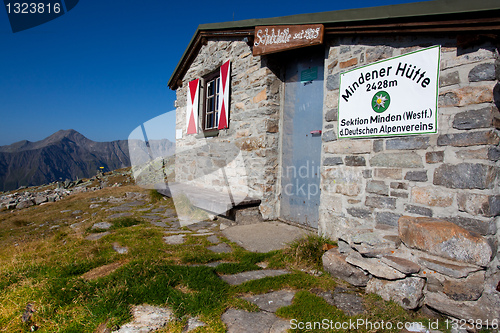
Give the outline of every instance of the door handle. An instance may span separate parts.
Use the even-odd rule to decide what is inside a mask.
[[[315,135],[320,135],[322,134],[322,130],[314,130],[309,133],[314,136]]]

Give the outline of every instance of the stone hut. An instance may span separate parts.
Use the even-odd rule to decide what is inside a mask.
[[[419,3],[200,25],[170,79],[169,87],[177,92],[176,111],[176,181],[191,189],[201,185],[200,193],[207,193],[199,206],[223,215],[233,208],[250,207],[264,220],[278,219],[307,227],[338,241],[338,247],[324,254],[324,266],[330,273],[410,309],[426,306],[456,318],[480,320],[487,326],[498,325],[500,309],[500,262],[498,256],[500,213],[499,169],[500,89],[499,35],[500,27],[500,3],[495,0],[436,0]],[[228,198],[224,199],[208,195],[210,191]]]

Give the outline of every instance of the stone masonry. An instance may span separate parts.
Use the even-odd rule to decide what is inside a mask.
[[[237,191],[241,194],[261,199],[260,212],[265,219],[277,218],[277,187],[280,95],[281,81],[269,68],[266,58],[252,56],[251,48],[240,39],[228,39],[226,40],[210,40],[202,47],[183,80],[183,85],[177,91],[176,128],[183,130],[182,138],[176,140],[176,180],[186,182],[196,179],[197,183],[201,183],[214,190],[225,190],[224,177],[219,169],[209,176],[197,174],[202,170],[227,166],[224,170],[232,191]],[[217,136],[205,138],[201,135],[186,135],[186,107],[188,82],[214,72],[227,60],[231,60],[231,79],[229,129],[220,130]],[[201,149],[195,154],[199,156],[211,154],[209,159],[191,159],[190,155],[182,156],[182,152],[197,148]],[[218,149],[216,153],[205,148],[207,144],[216,144]],[[233,161],[226,161],[223,156],[238,155]],[[200,125],[201,123],[202,105],[200,105]],[[200,95],[200,103],[204,99]],[[202,163],[211,165],[199,165]]]
[[[318,232],[338,241],[339,246],[323,255],[324,267],[332,274],[411,309],[427,306],[446,314],[463,319],[494,320],[500,311],[500,277],[498,253],[500,214],[500,112],[499,57],[497,47],[487,40],[465,48],[457,45],[457,36],[414,36],[393,38],[375,37],[344,37],[326,38],[325,57],[321,183]],[[280,133],[280,114],[283,92],[282,70],[275,56],[253,56],[251,47],[240,38],[210,39],[201,47],[177,91],[176,112],[178,129],[182,129],[182,138],[176,140],[176,180],[186,183],[194,181],[216,191],[224,191],[228,183],[233,192],[261,199],[259,210],[265,220],[278,217],[279,197],[280,140],[285,133]],[[437,134],[354,139],[337,139],[339,84],[340,72],[417,50],[432,45],[441,45]],[[226,60],[231,60],[229,128],[209,137],[198,134],[186,135],[186,103],[188,82],[215,72]],[[200,94],[200,125],[203,98]]]
[[[500,278],[498,252],[500,216],[499,155],[500,131],[499,56],[497,48],[488,41],[467,48],[457,47],[456,37],[400,37],[396,39],[359,37],[332,39],[326,49],[324,115],[324,133],[329,133],[330,141],[323,141],[319,232],[339,241],[339,247],[328,251],[323,258],[326,269],[336,276],[396,302],[409,310],[425,305],[446,314],[463,319],[497,320],[500,309]],[[338,101],[340,72],[429,46],[442,45],[441,52],[437,134],[365,139],[336,139]]]

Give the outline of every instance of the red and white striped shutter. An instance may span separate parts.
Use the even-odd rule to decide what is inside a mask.
[[[229,116],[229,100],[230,78],[230,60],[229,60],[223,64],[220,69],[220,77],[219,100],[218,129],[228,128]]]
[[[188,86],[187,101],[186,119],[187,129],[187,134],[196,134],[198,129],[198,121],[199,115],[198,117],[199,101],[199,90],[200,82],[199,78],[189,82]]]

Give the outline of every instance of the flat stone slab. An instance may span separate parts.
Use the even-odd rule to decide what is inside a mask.
[[[177,235],[167,236],[163,237],[164,241],[168,244],[173,245],[183,244],[185,241],[184,236],[185,238],[185,234],[179,234]]]
[[[212,262],[204,264],[196,264],[191,266],[203,266],[210,267],[214,268],[220,265],[221,264],[225,263],[229,263],[231,262],[215,261],[217,262]]]
[[[150,222],[151,224],[156,226],[166,228],[170,226],[165,223],[166,222],[151,221]]]
[[[95,223],[92,227],[92,229],[101,229],[106,230],[112,227],[113,225],[112,223],[106,222],[98,222],[100,223]]]
[[[133,321],[122,326],[119,330],[113,331],[113,333],[144,333],[154,331],[164,327],[167,323],[175,318],[172,311],[168,308],[164,308],[147,305],[141,305],[139,306],[133,306],[132,309]]]
[[[322,297],[325,301],[341,310],[349,316],[359,315],[365,312],[364,301],[362,297],[357,295],[342,288],[335,288],[334,292],[328,291],[319,293],[318,296]]]
[[[291,305],[295,294],[295,291],[282,290],[273,292],[259,295],[255,295],[244,297],[242,298],[258,306],[262,310],[269,312],[275,313],[280,307],[289,306]]]
[[[215,223],[207,221],[202,221],[200,222],[196,222],[188,225],[187,227],[192,230],[195,231],[200,231],[200,229],[203,229],[215,227],[216,225]]]
[[[172,230],[174,231],[167,231],[164,233],[169,234],[190,234],[191,232],[192,231],[181,230],[183,231],[176,230]]]
[[[175,210],[173,209],[166,209],[166,210],[163,215],[167,217],[177,217],[177,214]]]
[[[92,241],[101,239],[101,238],[110,234],[112,234],[108,231],[100,233],[94,233],[89,235],[84,239],[88,240],[92,240]]]
[[[290,327],[290,321],[278,318],[275,314],[266,312],[248,312],[243,310],[229,309],[221,317],[222,321],[226,324],[228,333],[253,333],[262,332],[277,333],[286,332]]]
[[[444,261],[421,257],[418,262],[423,266],[427,267],[429,269],[434,270],[442,274],[455,278],[461,278],[465,277],[471,273],[477,271],[481,270],[481,268],[477,266],[468,265],[456,262],[452,263]]]
[[[196,233],[190,234],[193,236],[210,236],[215,234],[212,232],[206,232],[204,233]]]
[[[362,244],[362,243],[373,246],[381,244],[383,242],[377,233],[371,232],[367,233],[357,234],[353,236],[352,237],[352,242],[356,244]]]
[[[224,243],[220,243],[220,244],[208,247],[206,248],[209,250],[216,253],[229,253],[233,251],[231,247],[228,244]]]
[[[241,246],[247,250],[254,252],[263,253],[284,248],[288,243],[312,233],[305,230],[304,229],[279,222],[266,222],[254,224],[230,226],[222,231],[225,237]]]
[[[204,228],[202,229],[194,230],[199,234],[204,234],[211,233],[211,230],[209,229]]]
[[[244,272],[232,275],[224,275],[220,278],[231,285],[238,285],[244,283],[248,281],[261,279],[267,277],[273,277],[291,273],[286,270],[258,270],[252,271]]]
[[[418,273],[420,271],[421,267],[417,264],[409,260],[400,257],[392,256],[386,256],[381,258],[381,261],[403,273],[408,274]]]
[[[135,207],[144,205],[145,203],[146,202],[139,200],[135,200],[137,201],[128,202],[122,205],[123,206]]]
[[[158,221],[162,219],[160,216],[154,215],[142,215],[141,217],[148,220],[153,221]]]
[[[406,275],[391,267],[385,264],[379,259],[364,258],[360,256],[362,255],[355,256],[351,253],[345,260],[350,264],[359,267],[364,270],[375,276],[386,279],[390,280],[403,279]]]
[[[219,244],[220,242],[219,238],[215,235],[212,235],[208,237],[207,236],[207,240],[213,244]]]
[[[110,214],[109,218],[112,219],[124,217],[132,216],[132,214],[128,212],[123,212],[125,213],[119,213],[111,215]]]
[[[129,211],[133,208],[128,206],[123,205],[121,206],[113,207],[105,210],[107,211],[116,212],[120,212]]]
[[[148,211],[152,208],[151,207],[148,207],[144,208],[134,210],[137,212],[143,212]]]
[[[374,258],[380,258],[380,257],[389,255],[395,252],[396,248],[395,247],[391,247],[387,244],[386,246],[378,246],[376,247],[372,246],[368,246],[364,244],[354,244],[353,247],[357,251],[365,257]]]

